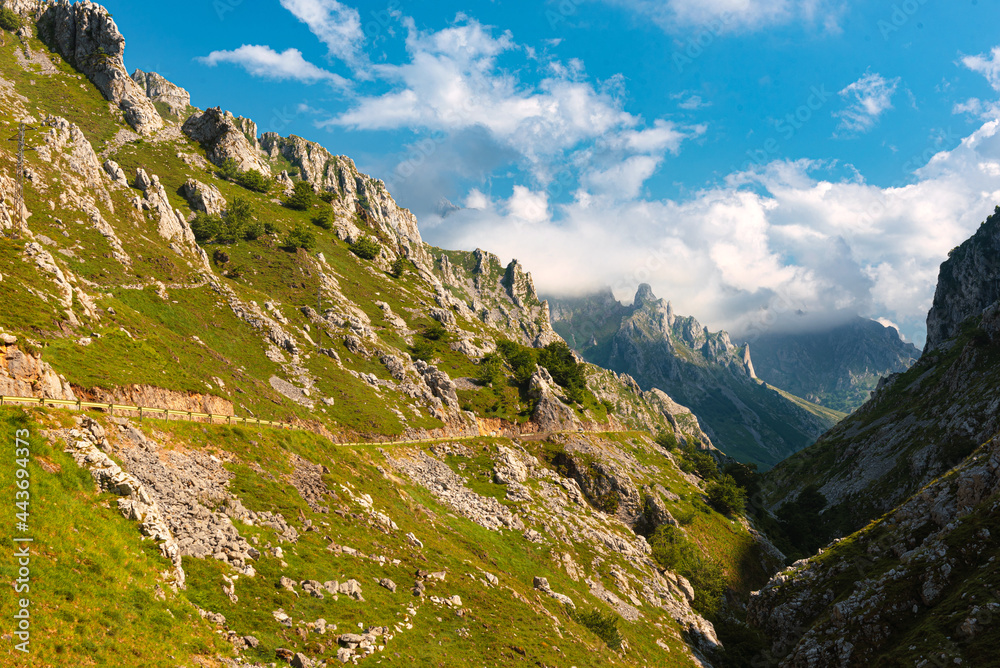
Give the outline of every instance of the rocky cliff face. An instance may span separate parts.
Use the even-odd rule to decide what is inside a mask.
[[[173,84],[157,73],[153,72],[147,73],[137,68],[132,74],[131,78],[154,104],[160,103],[164,105],[167,112],[180,118],[187,112],[190,105],[190,93],[182,88]]]
[[[270,168],[259,153],[256,136],[245,132],[248,126],[247,119],[237,118],[231,113],[216,107],[192,115],[183,123],[183,131],[192,139],[205,147],[208,159],[217,165],[221,165],[228,159],[233,159],[240,170],[246,171],[254,169],[269,177],[271,173]]]
[[[865,527],[776,577],[750,601],[749,616],[770,637],[772,658],[781,666],[865,666],[890,658],[895,665],[988,665],[995,656],[995,613],[1000,611],[994,530],[999,517],[1000,448],[996,439],[1000,428],[1000,304],[994,291],[1000,271],[992,245],[997,222],[995,215],[943,265],[930,321],[935,328],[926,351],[912,369],[883,380],[868,403],[809,448],[779,465],[764,477],[764,495],[773,509],[796,499],[808,486],[821,492],[827,504],[810,529],[820,538],[846,534]]]
[[[164,123],[143,90],[129,77],[124,65],[124,39],[110,15],[104,7],[85,0],[78,3],[61,0],[54,4],[41,3],[45,10],[39,21],[40,34],[49,39],[63,58],[86,75],[106,98],[121,109],[127,122],[140,134],[149,135],[161,128]],[[32,10],[25,2],[23,9]]]
[[[827,500],[825,535],[845,535],[888,511],[935,478],[947,472],[1000,429],[1000,375],[997,370],[1000,359],[1000,333],[997,323],[997,301],[984,310],[981,303],[991,295],[1000,274],[1000,265],[990,264],[993,255],[982,255],[984,239],[991,239],[1000,220],[992,219],[943,264],[930,322],[938,324],[928,349],[911,369],[884,379],[866,404],[820,439],[816,444],[779,465],[765,478],[765,498],[772,509],[796,498],[805,487],[815,485]],[[946,304],[964,305],[965,311],[956,310]],[[946,331],[952,338],[939,340]],[[967,257],[968,266],[959,260]]]
[[[555,329],[574,345],[586,360],[632,377],[645,389],[659,388],[693,411],[717,448],[735,458],[768,467],[807,445],[834,423],[832,419],[809,412],[757,381],[749,347],[734,345],[726,332],[710,332],[695,319],[676,314],[670,304],[656,297],[648,285],[641,285],[631,306],[623,306],[608,292],[580,299],[553,299],[551,309]]]
[[[961,324],[969,317],[980,314],[985,309],[1000,299],[1000,206],[981,226],[974,236],[950,252],[948,260],[942,264],[933,304],[927,318],[927,340],[924,351],[932,350],[959,333]]]
[[[1000,539],[995,530],[1000,517],[1000,442],[994,439],[955,469],[864,530],[829,546],[821,555],[796,563],[751,597],[747,618],[767,634],[770,644],[767,660],[782,667],[847,666],[875,665],[889,657],[896,666],[989,665],[995,661],[997,636],[996,617],[1000,612],[1000,565],[996,560]]]
[[[848,322],[829,329],[791,333],[767,333],[757,336],[751,341],[739,340],[749,344],[753,352],[753,364],[759,378],[814,403],[836,410],[849,413],[866,401],[882,377],[907,370],[919,357],[919,349],[901,340],[897,331],[872,320],[856,318]]]

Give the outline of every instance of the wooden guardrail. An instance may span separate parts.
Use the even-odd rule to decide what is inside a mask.
[[[109,403],[65,400],[57,399],[30,397],[20,397],[0,395],[0,406],[11,404],[33,404],[43,406],[74,408],[80,411],[86,408],[94,408],[106,410],[113,415],[115,411],[137,413],[140,419],[147,417],[165,419],[176,417],[193,421],[200,419],[205,419],[214,424],[218,420],[224,424],[254,426],[267,426],[288,429],[295,427],[288,423],[225,415],[127,405]]]

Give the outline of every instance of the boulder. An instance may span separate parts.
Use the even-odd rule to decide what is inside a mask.
[[[255,169],[267,176],[271,175],[271,170],[258,151],[256,137],[249,133],[256,131],[256,125],[246,119],[235,117],[229,112],[216,107],[193,115],[186,120],[182,127],[183,132],[206,148],[209,160],[220,166],[228,159],[232,158],[241,171]]]
[[[188,179],[182,187],[182,193],[193,211],[199,211],[214,215],[221,215],[229,205],[217,187],[213,185],[208,185],[194,179]]]

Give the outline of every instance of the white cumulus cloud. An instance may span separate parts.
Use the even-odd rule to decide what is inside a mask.
[[[310,83],[325,81],[344,88],[349,84],[343,77],[323,69],[305,60],[301,52],[297,49],[291,48],[279,53],[267,46],[259,45],[244,45],[234,50],[216,50],[197,60],[209,66],[215,66],[221,63],[228,63],[240,66],[252,75],[279,80],[294,80]]]
[[[354,62],[365,41],[365,36],[362,28],[359,12],[355,9],[335,0],[280,0],[282,6],[307,26],[314,35],[327,46],[330,54],[347,62]]]

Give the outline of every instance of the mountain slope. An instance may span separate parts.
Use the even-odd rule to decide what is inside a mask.
[[[748,347],[734,345],[725,332],[711,333],[693,318],[678,316],[669,304],[654,296],[648,285],[642,285],[630,307],[621,304],[608,292],[579,299],[549,299],[554,328],[588,361],[634,377],[643,388],[659,388],[690,408],[697,416],[717,447],[736,459],[770,467],[809,444],[839,419],[839,415],[792,401],[757,380]]]
[[[763,380],[817,404],[848,413],[854,410],[867,400],[881,377],[907,370],[919,356],[920,352],[914,345],[903,342],[895,329],[884,327],[881,323],[863,318],[855,318],[848,322],[826,330],[789,333],[764,333],[754,337],[751,341],[735,340],[750,343],[756,375]]]
[[[993,665],[998,637],[993,617],[1000,609],[997,526],[1000,516],[1000,380],[1000,296],[996,289],[1000,266],[1000,209],[942,265],[935,303],[928,317],[930,345],[912,369],[883,381],[871,400],[817,443],[765,474],[764,499],[806,545],[859,530],[773,578],[766,588],[752,595],[747,618],[766,634],[770,647],[766,661],[779,666],[934,665]]]
[[[184,90],[150,72],[125,73],[122,37],[104,7],[88,2],[0,0],[26,20],[17,37],[5,32],[0,49],[0,128],[10,137],[28,125],[24,201],[18,201],[13,145],[0,146],[0,393],[60,399],[77,398],[288,421],[294,431],[161,421],[41,408],[0,408],[4,439],[28,429],[36,583],[32,665],[321,665],[339,661],[432,665],[702,665],[722,650],[702,602],[726,588],[744,594],[764,581],[779,560],[745,519],[718,514],[705,501],[710,482],[680,470],[680,457],[652,439],[708,451],[712,444],[692,413],[659,390],[644,391],[632,378],[577,362],[561,345],[525,269],[482,251],[444,251],[424,244],[414,215],[397,205],[381,181],[359,172],[351,160],[298,137],[258,136],[255,123],[217,108],[192,109]],[[667,523],[713,568],[714,582],[694,584],[657,562],[646,536]],[[6,497],[14,499],[17,463],[9,457],[0,466]],[[4,557],[0,575],[15,580],[18,565]],[[0,614],[11,620],[16,601],[4,596]],[[8,644],[4,661],[23,658]]]
[[[910,370],[884,379],[870,401],[807,449],[775,467],[764,479],[764,499],[769,508],[778,508],[812,485],[825,497],[825,527],[817,527],[820,539],[853,531],[899,504],[934,478],[947,472],[1000,430],[1000,381],[996,307],[975,311],[984,299],[969,301],[971,310],[961,324],[948,327],[949,340],[931,339],[936,346],[926,351]],[[989,295],[996,275],[976,258],[1000,254],[1000,216],[994,215],[942,265],[937,299],[950,304],[951,275],[971,272],[979,276],[979,289]],[[956,289],[965,295],[976,290],[970,283]],[[937,310],[931,310],[929,324],[938,319]]]

